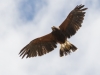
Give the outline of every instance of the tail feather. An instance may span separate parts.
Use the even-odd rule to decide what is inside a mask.
[[[76,47],[72,44],[69,42],[67,41],[63,44],[61,44],[60,53],[60,57],[62,57],[62,56],[70,54],[72,52],[76,51],[77,49],[77,47]]]
[[[64,56],[64,54],[62,50],[60,50],[60,57]]]

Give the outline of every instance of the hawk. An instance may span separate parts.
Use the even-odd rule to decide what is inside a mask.
[[[52,51],[53,50],[57,47],[57,43],[59,43],[61,46],[60,50],[59,54],[60,52],[60,57],[62,57],[62,56],[70,54],[72,52],[76,51],[77,49],[77,47],[76,47],[67,40],[69,38],[76,33],[81,26],[82,23],[84,19],[85,14],[85,10],[88,8],[84,8],[84,5],[77,5],[69,14],[62,24],[58,27],[58,28],[54,26],[52,28],[52,32],[48,34],[41,37],[37,38],[33,40],[23,48],[21,50],[19,53],[22,58],[24,58],[26,55],[26,58],[34,57],[39,56],[41,56]]]

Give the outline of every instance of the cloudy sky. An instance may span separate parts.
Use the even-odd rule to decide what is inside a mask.
[[[0,0],[0,75],[100,75],[100,27],[100,1],[98,0]],[[58,48],[51,52],[41,57],[38,57],[26,59],[27,58],[21,59],[18,54],[21,49],[32,40],[37,37],[44,35],[50,32],[51,32],[51,27],[54,26],[59,26],[64,20],[67,16],[70,11],[77,5],[80,5],[78,4],[83,4],[89,9],[86,11],[86,15],[81,28],[71,39],[69,39],[71,43],[72,43],[79,48],[78,49],[76,52],[74,52],[67,56],[61,57],[59,57],[59,50],[60,46],[58,43]]]

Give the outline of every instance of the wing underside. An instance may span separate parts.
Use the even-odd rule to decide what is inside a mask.
[[[39,56],[41,56],[45,54],[50,52],[50,51],[54,50],[54,48],[58,47],[56,46],[56,42],[53,37],[52,34],[48,34],[48,35],[38,38],[34,40],[33,40],[21,50],[19,54],[21,54],[19,55],[23,57],[22,58],[26,56],[26,58],[34,57]]]
[[[63,23],[59,26],[60,30],[62,30],[66,37],[69,38],[76,33],[76,31],[80,28],[83,21],[84,20],[85,12],[84,11],[88,8],[84,8],[83,9],[84,5],[79,5],[77,6],[70,12],[68,16]]]

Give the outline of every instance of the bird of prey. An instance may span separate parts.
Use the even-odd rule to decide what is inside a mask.
[[[76,49],[77,51],[77,47],[76,47],[67,40],[69,38],[76,33],[79,28],[80,28],[83,21],[85,14],[85,10],[88,8],[84,8],[84,5],[77,5],[69,14],[62,24],[58,27],[58,28],[54,26],[52,28],[52,32],[51,32],[48,34],[41,37],[37,38],[33,40],[23,48],[21,50],[19,53],[22,58],[26,57],[27,58],[39,56],[41,56],[47,53],[48,53],[53,50],[57,47],[57,43],[59,43],[61,46],[59,54],[60,54],[60,57],[62,57],[62,56],[70,54],[70,53],[75,51]]]

